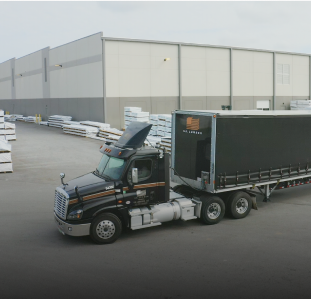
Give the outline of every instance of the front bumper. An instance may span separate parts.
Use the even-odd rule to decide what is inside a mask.
[[[90,229],[91,223],[83,224],[70,224],[65,222],[58,217],[54,211],[54,218],[59,231],[63,234],[66,234],[72,236],[85,236],[90,234]]]

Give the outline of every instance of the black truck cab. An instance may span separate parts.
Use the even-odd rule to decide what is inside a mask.
[[[93,236],[94,241],[101,243],[111,243],[123,227],[130,227],[129,210],[138,207],[163,203],[168,200],[169,176],[168,155],[161,150],[151,147],[144,146],[144,141],[152,125],[144,123],[133,123],[114,146],[108,142],[100,147],[100,151],[103,155],[97,168],[92,172],[72,180],[56,188],[55,194],[54,213],[59,230],[64,234],[75,236],[89,235]],[[107,232],[107,238],[100,238],[91,232],[94,225],[94,219],[102,219],[101,214],[110,219],[99,222],[104,226],[103,233]]]

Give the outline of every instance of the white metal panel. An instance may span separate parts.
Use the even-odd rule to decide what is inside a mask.
[[[209,71],[214,71],[218,72],[219,71],[230,72],[230,62],[229,60],[211,59],[206,59],[206,70]]]
[[[230,96],[230,72],[216,71],[211,72],[207,71],[206,73],[207,87],[207,95],[210,96]]]
[[[151,96],[163,96],[161,97],[170,96],[178,96],[179,90],[178,78],[178,74],[177,70],[151,69]]]
[[[133,42],[125,42],[121,41],[123,42],[119,42],[119,54],[122,55],[132,55],[150,56],[150,45],[149,43]]]
[[[273,74],[273,63],[265,62],[258,62],[254,61],[254,73],[260,73]]]
[[[105,55],[118,55],[119,53],[119,42],[117,41],[105,41]]]
[[[188,46],[182,46],[181,49],[181,57],[193,58],[202,59],[206,60],[206,51],[204,47]]]
[[[206,61],[204,57],[204,59],[200,58],[187,57],[183,57],[182,60],[182,70],[206,70]]]
[[[205,49],[206,55],[206,59],[209,60],[219,60],[230,61],[230,51],[229,49],[213,48],[206,47]]]
[[[138,96],[142,97],[146,96],[149,97],[150,95],[150,69],[119,69],[119,79],[120,93],[120,97],[134,97]]]
[[[178,46],[176,45],[158,44],[150,44],[150,55],[153,56],[160,56],[164,61],[164,58],[172,58],[170,59],[176,58],[174,59],[178,58]]]
[[[115,55],[114,53],[114,55],[106,54],[105,56],[106,60],[105,58],[105,63],[106,69],[111,68],[118,68],[119,66],[119,55]]]
[[[117,68],[107,68],[106,71],[106,96],[109,97],[118,97],[120,96],[119,91],[119,69]]]
[[[142,69],[150,69],[150,56],[142,55],[119,55],[119,67],[122,68]]]
[[[254,69],[254,66],[253,61],[245,60],[233,60],[233,70],[234,74],[236,72],[253,73]]]
[[[247,61],[251,61],[252,63],[253,59],[254,51],[237,50],[233,50],[232,52],[233,60]]]
[[[178,59],[177,57],[173,57],[168,61],[164,61],[163,56],[152,56],[151,55],[150,60],[151,69],[159,69],[174,70],[178,70]]]
[[[254,86],[253,95],[256,96],[273,96],[273,73],[267,73],[259,72],[255,72],[253,76],[254,80]]]
[[[253,73],[245,72],[233,72],[233,95],[236,96],[253,96],[253,89],[254,91],[253,82]]]
[[[308,97],[309,95],[309,76],[295,74],[293,80],[293,96],[299,96]]]
[[[254,62],[260,62],[267,63],[273,66],[273,53],[261,52],[257,52],[253,51],[253,58]]]
[[[182,77],[182,95],[185,96],[206,96],[207,87],[206,86],[206,71],[201,71],[183,70]]]

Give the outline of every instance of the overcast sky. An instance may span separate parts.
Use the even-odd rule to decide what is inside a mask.
[[[307,53],[311,53],[311,2],[0,2],[0,63],[16,56],[17,58],[48,46],[53,47],[102,31],[105,37],[119,37],[200,43],[206,44],[247,47],[254,48]]]

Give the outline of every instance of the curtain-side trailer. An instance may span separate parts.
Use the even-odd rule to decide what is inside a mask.
[[[160,225],[165,222],[179,219],[185,221],[199,218],[206,224],[217,224],[223,217],[226,210],[235,219],[246,217],[252,208],[256,208],[256,193],[262,194],[267,201],[272,191],[309,183],[311,179],[309,168],[311,145],[311,133],[309,129],[311,122],[311,114],[307,111],[173,111],[171,165],[168,153],[161,146],[153,147],[143,146],[152,125],[147,123],[132,122],[115,145],[108,142],[101,146],[100,151],[103,155],[99,164],[94,171],[67,182],[63,180],[65,175],[61,174],[62,185],[55,189],[54,215],[57,226],[61,233],[76,236],[90,235],[96,243],[104,244],[114,242],[125,227],[135,230]],[[170,189],[170,180],[179,184]]]

